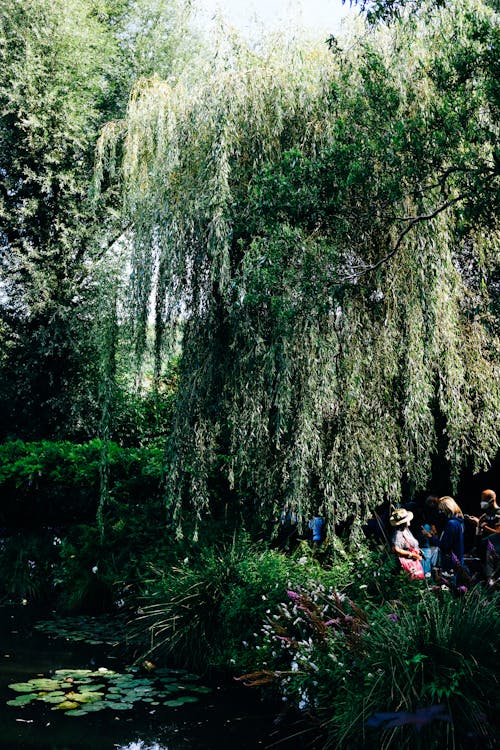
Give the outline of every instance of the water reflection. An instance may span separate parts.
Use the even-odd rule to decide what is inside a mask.
[[[33,630],[34,623],[42,618],[27,607],[0,607],[0,748],[11,750],[203,750],[224,749],[253,750],[270,745],[283,738],[281,731],[274,725],[275,711],[261,704],[257,694],[230,681],[212,684],[212,692],[199,692],[198,702],[175,705],[153,705],[142,700],[135,702],[131,710],[112,712],[108,710],[83,716],[69,716],[63,711],[52,711],[50,704],[39,701],[22,706],[7,706],[14,694],[8,685],[56,674],[58,670],[86,669],[94,672],[99,665],[104,665],[118,674],[123,669],[122,662],[126,656],[106,645],[75,643],[49,637],[47,633]],[[303,746],[286,743],[279,746],[286,750]],[[190,682],[190,692],[199,683]]]

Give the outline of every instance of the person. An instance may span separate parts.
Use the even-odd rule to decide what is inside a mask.
[[[498,504],[495,491],[487,489],[482,491],[481,496],[480,507],[483,512],[481,516],[477,517],[468,515],[467,519],[476,524],[478,533],[481,540],[479,546],[479,555],[484,567],[485,576],[489,584],[493,582],[494,576],[498,567],[497,562],[500,552],[500,508]]]
[[[431,538],[425,535],[423,532],[429,532],[432,536],[436,536],[437,532],[435,526],[425,523],[422,527],[421,539],[419,540],[422,557],[422,564],[425,577],[429,578],[431,575],[432,569],[438,565],[439,551],[439,547],[435,545],[431,544]]]
[[[456,576],[459,566],[464,567],[464,517],[460,508],[454,499],[449,496],[444,496],[439,499],[438,508],[440,512],[445,516],[446,522],[439,539],[430,532],[423,530],[422,533],[429,538],[431,544],[439,547],[441,555],[441,565],[444,571],[449,573],[453,572],[456,580]]]
[[[425,503],[424,516],[425,522],[436,529],[435,535],[439,536],[444,527],[444,516],[439,510],[439,504],[440,496],[433,494],[431,494],[426,498]]]
[[[298,516],[292,509],[291,505],[287,502],[284,506],[281,513],[279,521],[279,528],[277,538],[277,545],[279,549],[293,551],[298,543]]]
[[[433,568],[437,567],[439,559],[439,547],[435,545],[431,544],[430,538],[422,532],[430,532],[433,537],[438,537],[438,532],[439,520],[438,509],[439,497],[431,494],[427,497],[423,514],[423,522],[418,538],[422,556],[422,564],[424,571],[425,577],[431,577],[431,573]]]
[[[500,533],[500,508],[497,502],[496,494],[493,490],[487,489],[482,491],[481,496],[480,507],[483,513],[480,517],[468,516],[468,519],[474,522],[479,528],[488,533],[493,534]]]
[[[317,546],[322,543],[323,537],[323,530],[324,522],[322,517],[318,516],[315,516],[309,521],[308,526],[312,533],[312,538],[313,546]]]
[[[409,573],[411,578],[424,578],[424,573],[422,565],[422,557],[418,542],[411,532],[409,526],[410,523],[413,518],[413,513],[405,508],[396,508],[391,514],[389,521],[394,530],[392,538],[392,550],[398,556],[401,566]]]

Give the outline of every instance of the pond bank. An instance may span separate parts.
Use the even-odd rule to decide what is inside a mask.
[[[110,708],[85,715],[68,715],[42,700],[35,700],[27,705],[11,706],[6,704],[22,694],[7,687],[12,684],[24,683],[35,678],[58,678],[57,670],[87,670],[93,672],[106,669],[118,674],[127,669],[121,654],[116,655],[111,647],[50,637],[34,628],[39,612],[16,604],[0,606],[0,636],[1,640],[0,669],[0,747],[10,750],[105,750],[124,747],[145,750],[153,747],[157,750],[211,750],[215,748],[235,748],[249,750],[259,747],[268,747],[284,738],[288,732],[275,725],[276,709],[260,704],[257,694],[238,685],[200,681],[210,689],[197,694],[198,700],[178,706],[167,706],[165,701],[136,702],[129,710],[114,710]],[[293,750],[304,745],[296,739],[279,744],[286,750]]]

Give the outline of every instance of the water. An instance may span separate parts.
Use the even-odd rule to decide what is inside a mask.
[[[276,709],[262,706],[256,693],[237,684],[214,684],[211,695],[201,695],[199,703],[173,708],[138,704],[130,711],[113,712],[109,709],[84,716],[72,717],[51,709],[50,705],[38,701],[23,707],[10,707],[5,703],[18,695],[8,688],[8,684],[26,681],[38,676],[47,676],[59,669],[96,669],[100,667],[117,670],[123,669],[122,657],[113,653],[111,647],[93,646],[51,638],[32,629],[34,613],[22,606],[0,606],[0,749],[7,750],[217,750],[223,749],[250,750],[268,747],[283,739],[288,732],[275,724]],[[305,744],[286,741],[279,744],[280,750],[293,750]]]

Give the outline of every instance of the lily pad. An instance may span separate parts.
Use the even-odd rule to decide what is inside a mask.
[[[109,708],[113,711],[125,711],[130,710],[139,703],[155,706],[163,704],[170,707],[177,707],[199,700],[191,693],[200,694],[210,693],[211,689],[194,682],[200,678],[184,670],[175,670],[161,669],[144,676],[135,667],[121,673],[102,666],[94,670],[86,669],[57,669],[53,677],[37,677],[25,683],[13,683],[10,688],[22,694],[8,703],[13,706],[23,706],[36,699],[52,705],[52,710],[61,710],[73,716],[77,716]],[[77,623],[73,622],[74,634],[77,635]]]
[[[84,704],[83,705],[79,705],[79,709],[84,710],[87,712],[97,712],[102,710],[108,706],[103,700],[93,702]]]
[[[110,708],[114,710],[129,710],[133,708],[133,705],[129,703],[125,703],[111,702],[106,701],[105,706]]]
[[[79,707],[79,704],[75,701],[65,700],[52,708],[52,710],[62,710],[75,709]]]
[[[34,687],[32,683],[31,682],[27,682],[25,683],[18,683],[10,684],[8,687],[17,692],[32,692]]]
[[[198,701],[198,698],[191,696],[182,696],[182,697],[164,702],[165,706],[173,707],[177,707],[181,706],[186,703],[193,703]]]
[[[76,693],[70,698],[75,701],[81,704],[89,704],[97,702],[102,700],[104,693],[100,692],[87,692],[83,693]]]
[[[17,707],[26,705],[38,698],[38,694],[25,694],[18,697],[9,701],[7,701],[7,705]]]
[[[68,699],[63,695],[54,695],[49,693],[45,695],[37,695],[37,699],[42,701],[46,703],[51,703],[58,704],[63,702]]]
[[[47,678],[36,678],[29,681],[33,688],[49,691],[54,690],[60,687],[60,681]]]

